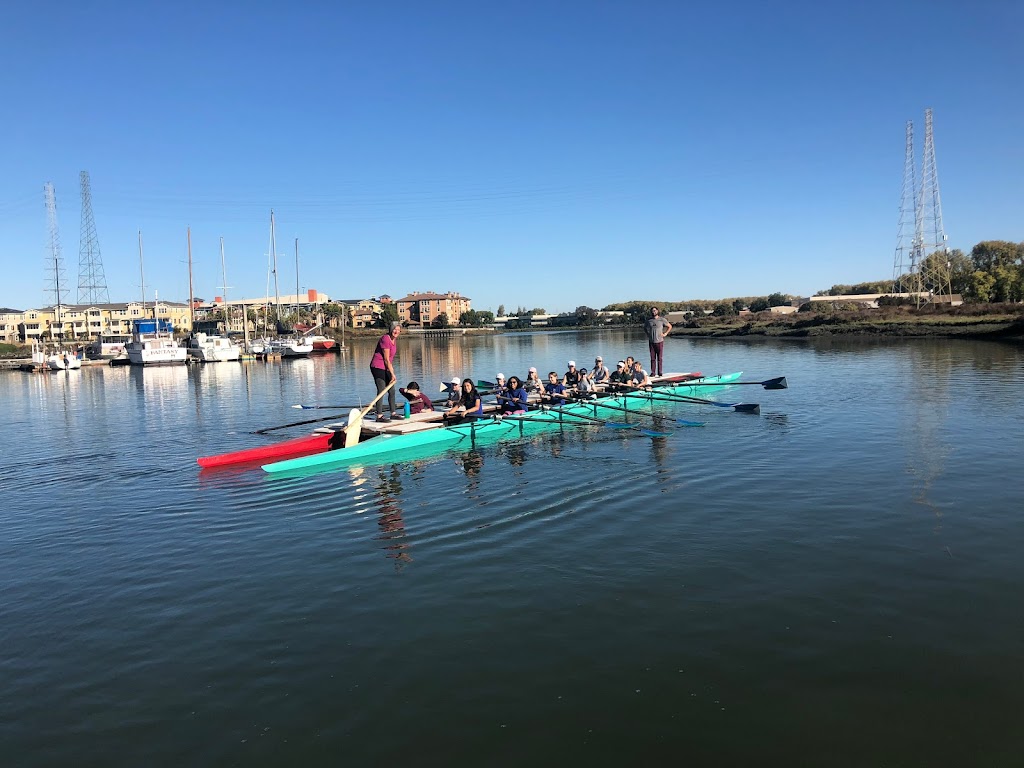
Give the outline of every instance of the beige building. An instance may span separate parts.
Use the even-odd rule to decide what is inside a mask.
[[[436,318],[443,313],[447,316],[450,325],[457,325],[461,318],[462,314],[471,308],[471,300],[454,291],[443,294],[429,292],[425,293],[413,293],[395,301],[399,321],[410,326],[429,327]]]
[[[141,302],[88,305],[60,304],[59,323],[57,308],[53,306],[0,315],[0,338],[13,338],[9,343],[27,343],[60,337],[79,340],[89,340],[101,334],[130,334],[133,320],[153,316],[154,310],[153,305],[147,303],[144,308]],[[156,306],[156,316],[170,321],[177,332],[186,333],[191,330],[191,322],[187,303],[159,301]],[[7,326],[16,326],[13,337]]]

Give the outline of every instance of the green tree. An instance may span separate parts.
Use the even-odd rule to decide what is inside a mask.
[[[480,325],[478,311],[470,309],[462,313],[459,320],[459,325],[466,327],[477,327]]]
[[[585,305],[581,305],[576,308],[574,314],[576,319],[577,325],[584,326],[595,325],[598,315],[598,311]]]
[[[377,323],[380,327],[390,328],[390,323],[398,320],[397,306],[393,303],[383,304],[381,313]]]
[[[736,314],[736,310],[732,304],[726,303],[723,302],[715,305],[712,314],[719,317],[726,316],[731,316]]]
[[[771,305],[768,299],[763,297],[757,299],[751,303],[749,308],[751,312],[762,312],[770,309]]]
[[[978,269],[972,275],[971,282],[970,295],[978,301],[983,303],[987,303],[992,301],[996,281],[994,276],[988,271]]]
[[[492,325],[495,321],[495,314],[489,310],[479,311],[478,314],[479,326]]]
[[[976,269],[992,272],[996,267],[1003,266],[1020,265],[1024,260],[1024,243],[1015,243],[1008,241],[984,241],[975,245],[971,252],[971,257]]]
[[[733,308],[737,314],[738,313],[746,308],[745,302],[741,299],[735,299],[732,303]]]
[[[442,312],[436,316],[431,323],[434,328],[444,329],[450,327],[449,319],[447,313]]]
[[[771,294],[767,297],[767,301],[770,307],[789,305],[790,301],[788,296],[777,292]]]
[[[528,314],[532,316],[535,315],[542,315],[547,314],[546,309],[536,307],[530,310],[529,310]]]
[[[505,308],[503,304],[499,304],[497,310],[497,314],[500,318],[501,317],[505,316]]]

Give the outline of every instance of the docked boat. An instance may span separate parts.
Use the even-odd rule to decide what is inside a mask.
[[[131,341],[131,334],[122,334],[108,333],[99,335],[86,348],[85,352],[87,357],[94,360],[112,360],[126,356],[125,346]]]
[[[145,366],[181,364],[186,363],[187,351],[173,337],[173,326],[168,320],[148,319],[134,319],[132,339],[126,346],[126,352],[131,365]]]
[[[333,351],[337,344],[334,339],[321,335],[308,335],[304,338],[312,344],[314,353],[320,353]]]
[[[563,406],[547,407],[518,416],[489,416],[467,423],[446,425],[441,411],[424,412],[402,421],[386,423],[366,422],[360,427],[369,438],[352,446],[263,465],[262,470],[275,474],[353,465],[363,466],[397,460],[414,453],[418,455],[461,445],[471,446],[512,438],[554,427],[600,425],[634,429],[653,435],[660,434],[641,429],[637,424],[621,423],[611,420],[624,418],[623,414],[637,413],[641,407],[661,406],[681,402],[715,405],[753,413],[759,412],[756,404],[724,403],[703,399],[703,395],[720,392],[723,387],[739,381],[740,372],[718,376],[681,381],[671,375],[662,377],[656,389],[622,393],[613,393],[585,402],[571,402]],[[331,425],[328,430],[342,429],[344,425]],[[767,388],[785,388],[784,378],[781,385]]]
[[[190,335],[186,347],[187,354],[201,362],[238,361],[240,356],[240,347],[228,338],[220,335],[211,335],[201,332],[197,332]]]
[[[289,358],[308,357],[313,351],[313,344],[303,337],[279,337],[274,339],[270,340],[269,345],[265,352],[269,354],[275,354],[279,355],[283,358]]]
[[[57,352],[49,354],[46,359],[47,366],[52,370],[57,371],[67,371],[80,369],[82,366],[82,359],[74,352],[66,350],[58,350]]]

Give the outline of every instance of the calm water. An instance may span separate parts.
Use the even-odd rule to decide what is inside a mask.
[[[470,765],[525,765],[1018,766],[1024,763],[1024,541],[1022,460],[1024,349],[965,342],[722,342],[669,340],[668,369],[746,372],[749,379],[788,375],[790,390],[732,389],[725,398],[761,402],[761,416],[680,405],[678,416],[708,422],[663,439],[594,427],[393,465],[281,479],[257,471],[199,473],[195,457],[260,444],[254,429],[332,413],[291,410],[292,403],[365,403],[372,395],[366,344],[321,360],[154,370],[91,368],[69,375],[0,374],[0,586],[0,753],[9,765]],[[397,366],[401,383],[415,377],[429,392],[454,374],[481,377],[552,369],[645,351],[641,339],[607,331],[427,342],[402,336]]]

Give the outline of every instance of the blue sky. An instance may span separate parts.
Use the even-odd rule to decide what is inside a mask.
[[[920,153],[924,108],[932,107],[944,219],[951,246],[967,250],[982,239],[1024,240],[1024,72],[1019,43],[1024,3],[1006,2],[836,3],[533,2],[243,3],[19,3],[7,9],[0,65],[6,73],[0,129],[0,224],[5,235],[0,306],[33,307],[45,302],[47,229],[42,185],[54,182],[68,282],[77,289],[80,217],[79,170],[91,172],[94,213],[112,301],[139,297],[137,231],[144,232],[147,297],[187,298],[186,227],[191,227],[196,293],[207,298],[219,292],[219,238],[224,236],[231,297],[262,295],[266,287],[270,209],[275,209],[282,292],[295,290],[294,241],[299,238],[300,284],[343,298],[422,290],[461,291],[480,309],[522,305],[557,311],[630,299],[676,300],[785,292],[804,296],[832,285],[891,277],[907,120],[914,120]]]

